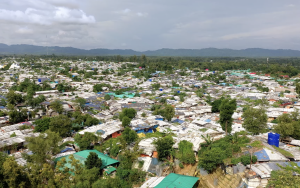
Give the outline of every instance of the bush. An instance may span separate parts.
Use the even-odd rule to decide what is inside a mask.
[[[184,167],[184,166],[180,161],[179,166],[182,170]]]
[[[181,141],[180,140],[179,145],[178,158],[179,158],[181,162],[183,162],[187,164],[194,164],[196,161],[193,149],[193,145],[192,143],[185,140]]]
[[[251,157],[250,155],[245,155],[240,158],[240,159],[243,165],[245,165],[245,166],[250,164],[251,160],[250,161]],[[254,154],[252,157],[252,164],[256,163],[257,159],[257,158]]]
[[[235,165],[239,163],[240,161],[241,163],[241,159],[239,158],[232,158],[231,161],[232,164]]]
[[[139,168],[142,168],[144,164],[144,161],[138,161],[139,165],[138,163]]]

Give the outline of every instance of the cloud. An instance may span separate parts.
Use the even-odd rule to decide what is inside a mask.
[[[43,8],[39,7],[40,8],[35,8],[29,7],[24,10],[25,11],[17,10],[0,9],[0,20],[21,23],[37,24],[46,25],[50,25],[54,23],[59,23],[84,24],[95,23],[96,21],[94,17],[95,16],[87,15],[83,10],[79,9],[73,9],[65,7],[58,7],[54,6],[51,4],[45,4],[45,2],[36,1],[37,3],[38,4],[43,5]]]
[[[141,51],[146,50],[153,50],[161,48],[192,48],[196,49],[209,47],[238,49],[252,47],[300,49],[300,27],[298,19],[300,15],[300,0],[285,1],[279,0],[255,0],[247,2],[237,0],[217,1],[191,0],[187,3],[180,0],[154,0],[150,1],[132,0],[27,0],[1,0],[0,13],[1,43],[14,44],[22,43],[40,45],[70,46],[87,49],[96,48],[128,48]]]

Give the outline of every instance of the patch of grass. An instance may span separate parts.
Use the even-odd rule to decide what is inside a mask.
[[[150,138],[154,137],[159,138],[164,136],[165,134],[166,133],[162,133],[158,131],[154,132],[156,133],[150,133],[144,134],[147,136],[143,138]]]
[[[263,147],[263,143],[262,145],[261,141],[257,141],[259,140],[253,142],[249,145],[255,148],[262,148]]]
[[[283,155],[288,158],[294,158],[294,156],[289,152],[278,147],[274,146],[272,147],[275,149]]]
[[[209,129],[205,128],[201,128],[202,129],[198,129],[200,130],[198,131],[205,132]]]

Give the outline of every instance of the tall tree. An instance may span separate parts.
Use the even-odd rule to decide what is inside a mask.
[[[300,83],[297,83],[296,86],[296,92],[298,95],[299,97],[300,93]]]
[[[171,105],[166,105],[164,111],[164,113],[162,114],[164,118],[168,120],[168,121],[172,121],[170,120],[174,117],[175,113],[175,110],[173,106]]]
[[[48,130],[44,133],[42,133],[37,137],[28,137],[26,138],[26,142],[28,142],[27,148],[34,154],[30,155],[24,155],[25,158],[30,162],[32,162],[41,165],[50,161],[51,161],[52,155],[53,155],[57,154],[60,150],[58,144],[61,140],[61,137],[56,133]]]
[[[86,103],[86,99],[80,97],[76,99],[75,102],[79,104],[77,105],[82,109],[84,109]]]
[[[50,103],[51,110],[52,109],[56,112],[60,114],[63,112],[63,107],[61,101],[57,100],[56,100]]]
[[[220,107],[220,123],[222,127],[222,128],[226,133],[226,135],[232,131],[232,125],[233,121],[232,116],[237,107],[235,98],[232,100],[228,99],[224,99],[221,104]]]
[[[71,132],[72,126],[70,118],[64,115],[61,115],[51,118],[50,123],[50,129],[51,131],[59,133],[60,136],[62,137],[69,136]]]
[[[127,143],[131,143],[135,141],[135,139],[136,141],[138,137],[136,132],[135,131],[130,129],[129,127],[125,127],[124,132],[123,130],[122,136],[125,140]]]
[[[21,94],[14,93],[16,92],[12,90],[10,90],[7,95],[7,102],[10,104],[15,105],[19,103],[23,102],[23,98]]]
[[[80,148],[80,150],[92,149],[93,148],[92,143],[93,143],[99,140],[97,136],[92,133],[86,132],[85,131],[84,135],[76,134],[74,138],[75,142],[77,143]]]
[[[172,147],[174,144],[174,142],[172,136],[165,136],[167,137],[163,137],[158,139],[154,142],[154,144],[156,147],[158,154],[158,156],[160,160],[165,159],[167,159],[170,155],[172,151]]]
[[[254,135],[258,135],[258,134],[263,132],[267,127],[267,117],[265,109],[261,108],[257,109],[253,108],[249,108],[243,113],[242,117],[244,118],[243,126],[246,130],[250,132]]]
[[[4,177],[4,172],[3,165],[6,160],[8,157],[8,155],[6,153],[2,152],[0,152],[0,188],[4,188],[8,187],[7,183],[4,181],[5,175]]]
[[[125,116],[122,118],[122,126],[124,127],[128,127],[130,125],[131,119],[129,117]]]
[[[95,152],[90,152],[85,162],[85,166],[87,169],[91,169],[95,167],[99,169],[100,170],[102,165],[102,161]]]

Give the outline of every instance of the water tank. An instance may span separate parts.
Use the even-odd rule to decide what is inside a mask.
[[[279,147],[279,144],[280,134],[274,133],[268,133],[268,143],[269,145],[273,145],[277,147]]]
[[[38,82],[41,82],[41,79],[38,79]]]
[[[163,91],[164,90],[160,88],[159,91]]]
[[[149,79],[150,82],[152,82],[152,79]]]
[[[94,70],[94,68],[91,69]]]
[[[213,74],[215,74],[215,71],[213,71]]]
[[[178,93],[180,93],[179,89],[177,92]]]

